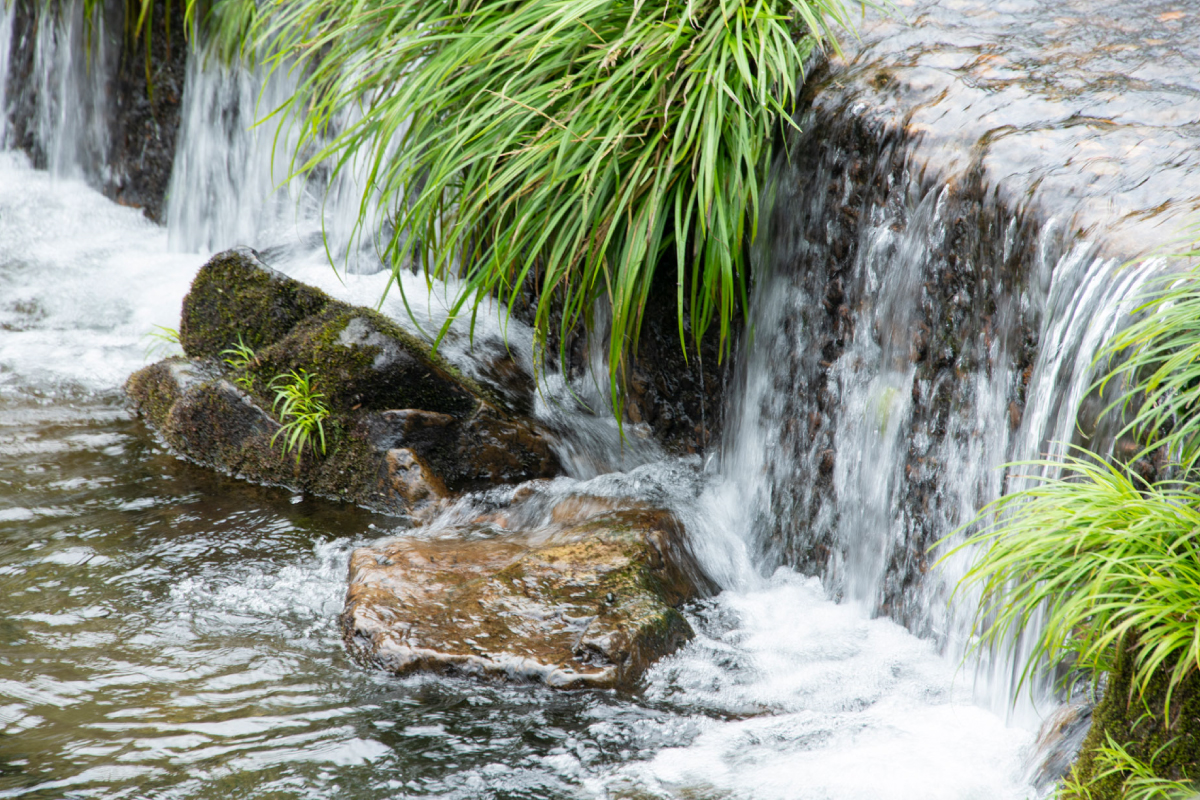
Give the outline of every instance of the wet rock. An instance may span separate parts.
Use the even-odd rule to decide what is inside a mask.
[[[1113,669],[1106,674],[1107,682],[1102,699],[1091,714],[1091,724],[1077,759],[1072,767],[1072,775],[1077,784],[1087,786],[1089,800],[1119,800],[1127,796],[1125,782],[1128,772],[1106,770],[1099,753],[1111,741],[1124,745],[1130,756],[1145,764],[1153,763],[1155,776],[1171,780],[1194,782],[1200,774],[1200,674],[1193,669],[1174,687],[1170,687],[1170,675],[1177,662],[1172,655],[1156,670],[1142,694],[1136,685],[1135,647],[1132,635],[1127,635],[1116,648]],[[1084,800],[1082,795],[1068,791],[1062,796],[1068,800]]]
[[[359,549],[351,555],[347,600],[341,623],[348,650],[360,660],[399,674],[423,671],[480,675],[540,682],[558,688],[631,686],[651,663],[679,647],[693,635],[689,625],[675,607],[702,591],[691,576],[699,575],[682,545],[683,528],[671,514],[656,509],[624,507],[613,511],[609,503],[595,498],[575,503],[553,517],[559,520],[541,528],[468,539],[463,530],[451,530],[449,538],[396,538]]]
[[[374,311],[347,305],[270,269],[250,250],[221,252],[200,270],[184,303],[180,338],[187,357],[170,359],[133,374],[126,387],[136,409],[169,446],[185,457],[253,481],[278,484],[395,513],[415,514],[456,492],[559,475],[561,468],[545,434],[533,422],[511,412],[485,389],[430,353],[426,345]],[[273,412],[275,378],[302,370],[310,374],[330,413],[323,423],[325,454],[305,450],[298,460],[272,441],[282,426]],[[230,365],[227,351],[241,342],[254,351],[245,364]]]

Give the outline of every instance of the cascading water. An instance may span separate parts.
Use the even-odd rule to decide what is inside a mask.
[[[0,17],[0,146],[6,145],[8,131],[7,94],[8,76],[11,57],[11,48],[13,33],[13,14],[4,12]]]
[[[36,795],[446,797],[1031,798],[1048,788],[1031,732],[1056,703],[1046,684],[1036,685],[1007,720],[1022,654],[996,653],[962,669],[972,598],[947,599],[969,556],[933,569],[928,549],[1018,479],[998,466],[1076,441],[1075,414],[1092,381],[1092,355],[1116,327],[1156,261],[1130,267],[1079,238],[1070,219],[1045,219],[989,190],[979,163],[864,121],[863,99],[894,79],[828,76],[772,179],[771,214],[758,243],[754,293],[721,448],[707,460],[671,457],[636,435],[624,444],[608,416],[579,411],[563,377],[551,372],[530,399],[535,414],[556,433],[570,474],[536,490],[541,497],[582,493],[632,498],[672,509],[688,528],[692,548],[722,592],[688,611],[697,639],[652,670],[640,695],[570,694],[444,678],[395,679],[347,664],[334,625],[349,549],[395,529],[388,519],[214,476],[168,457],[121,407],[120,381],[146,359],[144,333],[177,323],[180,297],[208,252],[236,244],[254,245],[272,265],[348,301],[374,305],[389,279],[368,246],[349,242],[357,194],[351,169],[332,193],[297,180],[274,192],[287,170],[288,130],[272,155],[273,126],[249,127],[287,95],[289,76],[269,80],[195,57],[190,62],[165,231],[102,198],[81,182],[105,146],[102,68],[80,71],[63,44],[75,36],[71,13],[39,30],[23,108],[37,107],[37,142],[53,172],[36,171],[15,151],[0,152],[0,466],[0,630],[0,797]],[[501,358],[531,377],[531,333],[517,321],[486,313],[473,339],[453,331],[444,352],[473,377],[493,383]],[[423,330],[440,327],[453,285],[427,292],[423,279],[400,274]],[[13,6],[0,6],[0,89],[8,87],[10,145],[15,94],[5,72],[19,48]],[[468,517],[489,498],[464,497],[433,526]],[[594,377],[574,391],[599,406],[606,380]],[[353,269],[330,270],[324,244],[337,256],[354,253]],[[413,327],[393,289],[382,310]],[[82,98],[72,118],[61,98]]]
[[[94,46],[84,48],[85,24],[82,3],[60,5],[41,4],[11,8],[5,15],[5,30],[0,31],[0,38],[10,42],[17,36],[30,38],[32,46],[25,45],[31,57],[24,65],[28,71],[22,90],[2,95],[12,113],[7,118],[4,130],[20,146],[34,153],[38,161],[58,177],[86,178],[98,181],[107,179],[109,82],[114,59],[104,14],[97,14],[92,22]],[[26,23],[18,30],[12,30],[20,14]],[[11,60],[5,59],[6,73]]]

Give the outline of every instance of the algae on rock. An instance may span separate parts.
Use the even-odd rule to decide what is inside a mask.
[[[200,270],[183,305],[180,339],[187,358],[167,359],[133,374],[125,387],[137,410],[173,450],[186,457],[253,481],[277,484],[394,513],[412,514],[455,492],[558,475],[562,470],[545,432],[532,422],[510,412],[492,394],[431,352],[427,345],[375,311],[345,304],[267,267],[247,248],[218,253]],[[325,456],[303,452],[297,461],[270,444],[282,425],[267,411],[273,407],[272,379],[301,370],[317,378],[328,408]],[[239,344],[255,352],[235,370],[222,354]]]

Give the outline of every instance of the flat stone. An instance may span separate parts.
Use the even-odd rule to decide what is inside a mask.
[[[694,635],[676,606],[700,594],[704,585],[682,544],[683,526],[668,512],[646,508],[609,509],[604,501],[576,501],[545,528],[482,536],[457,528],[438,538],[396,537],[356,550],[350,558],[348,595],[341,622],[347,648],[357,659],[401,675],[422,671],[490,676],[521,681],[539,681],[556,688],[615,687],[631,685],[657,659],[672,652]],[[581,510],[589,508],[599,514],[580,520]]]

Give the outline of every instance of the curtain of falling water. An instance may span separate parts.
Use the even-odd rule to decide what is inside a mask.
[[[984,233],[963,234],[964,208],[972,200],[966,176],[946,176],[949,185],[924,183],[921,165],[908,163],[902,143],[888,142],[872,163],[835,143],[852,140],[837,122],[809,116],[791,163],[779,161],[773,174],[775,208],[757,260],[749,339],[721,461],[723,530],[735,529],[765,571],[783,562],[822,574],[828,591],[871,614],[884,613],[939,641],[956,661],[967,649],[973,598],[961,595],[948,607],[949,593],[968,567],[969,554],[933,570],[930,547],[971,518],[1027,469],[1003,470],[1000,465],[1060,453],[1077,437],[1075,413],[1094,379],[1093,356],[1124,318],[1146,277],[1161,265],[1153,260],[1124,270],[1113,260],[1096,257],[1088,243],[1066,244],[1053,220],[1038,231],[996,208],[982,210],[1000,217],[989,224],[969,219]],[[980,697],[999,712],[1012,706],[1026,649],[1018,643],[1015,653],[986,653],[977,672]],[[1032,689],[1035,702],[1053,702],[1047,679]]]
[[[654,709],[615,700],[575,709],[569,724],[530,723],[575,744],[569,749],[480,744],[479,764],[462,755],[464,784],[499,774],[491,763],[520,763],[534,789],[561,794],[583,785],[598,796],[627,778],[664,791],[735,791],[750,785],[763,797],[795,797],[801,784],[814,796],[856,797],[875,788],[896,797],[1021,796],[1020,748],[1025,736],[959,699],[950,687],[971,598],[947,610],[944,596],[964,565],[932,573],[925,550],[1003,489],[1002,461],[1032,456],[1073,434],[1074,409],[1088,384],[1090,355],[1109,332],[1145,270],[1120,273],[1084,245],[1072,246],[1051,225],[1035,231],[1003,219],[988,242],[994,261],[965,260],[953,244],[962,199],[947,187],[926,185],[906,162],[901,144],[858,161],[828,136],[831,146],[797,148],[814,156],[774,167],[775,210],[757,262],[755,297],[727,439],[706,476],[692,462],[667,460],[650,444],[630,455],[603,420],[577,415],[562,403],[538,406],[542,417],[578,434],[568,461],[581,479],[622,466],[628,470],[557,490],[621,494],[671,506],[685,519],[698,552],[725,593],[692,616],[700,634],[695,644],[657,669],[646,686]],[[262,89],[260,78],[193,59],[168,217],[172,247],[190,252],[246,243],[273,251],[287,269],[349,300],[372,303],[387,274],[357,276],[342,285],[324,261],[321,214],[332,215],[336,251],[342,228],[322,189],[291,183],[286,193],[271,192],[287,172],[269,148],[273,130],[248,125],[287,93],[286,81]],[[296,611],[268,588],[299,586],[322,602],[300,614],[305,633],[278,632],[284,654],[310,647],[336,663],[338,641],[320,626],[340,585],[337,563],[351,544],[342,539],[307,560],[289,523],[273,518],[268,528],[286,530],[285,568],[254,552],[231,580],[217,560],[189,566],[197,576],[170,589],[164,614],[183,620],[204,603],[231,617],[163,631],[148,622],[145,646],[188,655],[189,636],[218,650],[231,634],[252,639],[261,608],[272,625]],[[388,720],[355,704],[377,696],[371,676],[335,663],[308,674],[274,652],[247,647],[216,685],[257,660],[281,674],[296,672],[322,688],[292,688],[311,725],[323,714],[347,721],[347,731],[322,728],[311,740],[353,768],[374,760],[377,783],[356,776],[364,795],[394,791],[422,769],[441,790],[455,789],[458,771],[403,756],[403,744],[377,742]],[[99,71],[89,77],[57,43],[76,35],[68,17],[61,32],[38,44],[39,141],[64,176],[104,149]],[[981,692],[999,710],[1011,698],[1013,659],[1000,655],[985,664]],[[472,701],[527,712],[521,690],[472,693]],[[935,639],[947,651],[949,668],[925,642],[874,616],[882,612]],[[524,354],[529,333],[516,324],[487,331]],[[304,786],[334,790],[343,777],[296,772]],[[448,729],[471,729],[481,711],[451,711]],[[933,322],[949,325],[962,346],[946,354]],[[200,705],[216,688],[183,682],[183,697]],[[888,775],[884,784],[848,767],[866,758]],[[112,279],[142,284],[123,259],[112,259]],[[480,351],[460,341],[455,358],[469,370]],[[47,262],[46,273],[79,269],[74,256]],[[208,548],[207,514],[186,509],[201,520],[195,543]],[[158,241],[143,231],[127,237],[149,253]],[[489,723],[497,741],[519,738],[501,722]],[[301,742],[292,757],[324,762]],[[242,553],[252,534],[237,528],[234,544]],[[82,117],[66,113],[69,97],[81,98]],[[422,736],[416,711],[402,735]],[[163,763],[185,763],[198,741]],[[788,566],[823,576],[823,585],[804,579]],[[182,732],[164,724],[143,739]],[[49,207],[57,189],[37,184]],[[105,559],[133,558],[113,545]],[[817,138],[822,125],[811,119],[803,127]],[[195,737],[212,732],[185,719]],[[99,715],[92,727],[121,724]]]

